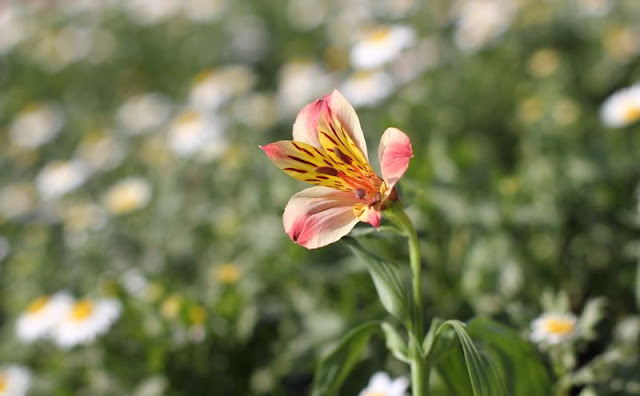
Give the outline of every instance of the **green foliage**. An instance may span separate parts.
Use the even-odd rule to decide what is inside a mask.
[[[379,329],[380,323],[376,322],[369,322],[358,326],[347,333],[333,350],[325,356],[321,358],[315,372],[313,386],[311,396],[330,396],[335,395],[353,367],[362,356],[362,354],[372,334]]]

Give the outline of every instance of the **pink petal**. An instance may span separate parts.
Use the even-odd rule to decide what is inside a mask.
[[[333,115],[339,120],[343,127],[350,136],[363,155],[368,160],[367,146],[358,117],[353,107],[347,100],[338,90],[334,90],[331,95],[327,95],[324,99],[328,101],[328,105]]]
[[[381,212],[372,207],[365,207],[363,212],[358,217],[359,220],[368,223],[374,227],[379,228],[381,220]]]
[[[322,247],[337,241],[351,231],[358,221],[353,212],[353,205],[360,202],[352,193],[340,191],[325,187],[311,187],[296,194],[290,199],[284,211],[283,222],[285,230],[292,240],[302,246],[311,249]]]
[[[305,106],[299,113],[293,125],[293,140],[303,142],[318,148],[322,148],[318,139],[318,122],[319,116],[322,111],[326,111],[327,104],[324,99],[319,99]]]
[[[383,135],[381,139],[378,152],[382,175],[390,190],[404,174],[409,165],[409,160],[413,155],[411,143],[409,137],[403,132],[395,128],[388,128]]]

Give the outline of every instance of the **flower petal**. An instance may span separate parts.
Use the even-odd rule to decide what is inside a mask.
[[[363,132],[357,115],[353,107],[343,95],[336,89],[327,98],[329,107],[334,115],[339,121],[366,159],[368,162],[368,154],[367,147]]]
[[[354,210],[354,214],[360,221],[368,223],[374,227],[379,228],[381,220],[381,212],[373,207],[365,204],[355,204],[353,210]]]
[[[403,132],[395,128],[388,128],[383,135],[380,142],[378,153],[382,175],[390,190],[404,174],[408,167],[410,159],[413,155],[411,143],[409,137]]]
[[[303,142],[291,141],[280,141],[260,147],[266,154],[272,162],[290,176],[298,180],[317,185],[324,186],[344,191],[352,191],[353,189],[342,177],[342,173],[337,169],[334,161],[330,158],[321,150]]]
[[[353,205],[361,202],[350,193],[338,191],[324,187],[311,187],[296,194],[290,199],[285,209],[283,217],[283,224],[286,232],[294,242],[308,249],[313,249],[325,246],[337,241],[348,233],[360,221],[354,216]]]
[[[305,106],[299,113],[293,125],[293,140],[305,143],[318,148],[322,148],[318,139],[318,120],[320,112],[327,106],[325,99],[319,99]]]

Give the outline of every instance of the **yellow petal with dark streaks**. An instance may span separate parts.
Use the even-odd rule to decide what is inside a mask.
[[[273,162],[277,166],[290,176],[298,180],[306,182],[315,185],[328,187],[344,191],[351,191],[354,189],[346,183],[340,176],[340,172],[336,168],[336,163],[321,150],[315,147],[305,143],[294,141],[280,141],[260,147]]]

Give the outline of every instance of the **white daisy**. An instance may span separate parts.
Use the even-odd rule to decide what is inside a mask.
[[[130,0],[125,2],[124,2],[126,9],[133,20],[140,25],[151,25],[164,22],[176,15],[180,10],[181,0]]]
[[[55,341],[60,347],[69,348],[81,344],[86,344],[94,341],[97,336],[106,333],[111,326],[119,316],[121,312],[121,305],[118,300],[110,299],[93,300],[83,299],[75,302],[70,310],[63,316],[58,324],[53,331],[53,336]]]
[[[193,22],[209,22],[218,19],[222,16],[228,5],[228,0],[183,0],[182,3],[183,12],[186,17]]]
[[[59,70],[72,63],[78,62],[82,60],[90,53],[93,44],[92,35],[90,28],[71,25],[63,28],[44,32],[37,40],[31,53],[40,65],[50,70],[55,71]]]
[[[409,383],[407,378],[402,377],[392,380],[388,374],[384,372],[378,372],[372,376],[366,388],[359,393],[359,396],[405,396]]]
[[[17,365],[9,365],[0,367],[0,396],[22,396],[26,395],[31,383],[31,375],[29,370],[24,367]]]
[[[87,179],[89,175],[87,166],[80,161],[76,160],[70,161],[55,161],[48,164],[41,170],[35,180],[36,187],[42,198],[46,200],[60,197],[80,187]]]
[[[168,120],[171,114],[171,106],[168,100],[164,95],[157,93],[147,93],[130,97],[121,105],[117,112],[117,118],[122,127],[131,135],[138,135],[148,133],[161,126]]]
[[[77,157],[85,163],[94,171],[110,170],[119,165],[124,158],[126,153],[124,145],[109,132],[103,133],[92,133],[85,136],[80,143],[76,151]]]
[[[640,83],[617,91],[607,98],[601,108],[600,115],[604,124],[610,127],[622,127],[634,123],[640,119]]]
[[[193,81],[189,97],[190,105],[200,110],[207,111],[214,110],[231,98],[246,92],[250,90],[255,82],[255,75],[247,66],[241,65],[231,65],[219,69],[203,71],[197,74]]]
[[[29,106],[16,115],[9,128],[9,136],[11,143],[18,147],[25,149],[34,149],[43,145],[54,139],[60,131],[64,123],[64,117],[58,105],[41,103]]]
[[[18,318],[16,324],[16,331],[18,338],[25,342],[32,342],[40,338],[47,336],[60,319],[62,317],[67,314],[73,303],[73,298],[67,293],[63,291],[50,296],[42,296],[31,302],[27,308]]]
[[[413,29],[407,26],[401,25],[393,26],[382,26],[370,31],[358,42],[354,46],[351,51],[350,57],[351,63],[356,69],[370,69],[377,68],[396,58],[405,49],[413,45],[415,41],[415,33]]]
[[[555,313],[545,313],[534,320],[531,325],[531,331],[530,338],[533,342],[547,344],[558,344],[572,338],[576,333],[577,320],[574,314],[568,313],[561,314]]]
[[[107,218],[104,209],[99,205],[89,202],[74,202],[63,209],[63,219],[65,230],[74,233],[82,233],[89,230],[98,230],[104,227],[107,222]]]
[[[306,104],[320,97],[331,89],[334,83],[330,74],[319,65],[310,61],[304,60],[297,60],[286,64],[282,67],[279,73],[279,77],[277,99],[279,108],[284,116],[288,116],[295,115],[298,110]]]
[[[106,192],[104,198],[104,204],[108,211],[115,215],[120,215],[144,208],[149,202],[151,198],[151,187],[147,180],[137,177],[132,177],[121,180],[114,185]]]
[[[350,76],[343,84],[340,90],[351,103],[355,107],[362,107],[375,106],[392,94],[395,88],[393,80],[386,72],[378,71],[359,71]]]
[[[463,0],[454,10],[456,25],[454,35],[454,39],[459,48],[465,51],[473,52],[479,49],[502,34],[510,25],[516,10],[515,3],[508,0]]]
[[[17,2],[4,3],[0,9],[0,55],[11,50],[15,46],[24,40],[28,35],[26,21],[28,17],[27,13],[23,11]]]
[[[209,153],[214,157],[221,155],[226,150],[226,143],[224,139],[222,125],[220,121],[214,118],[192,110],[186,110],[176,118],[169,129],[168,136],[168,146],[173,153],[180,157],[186,158],[195,154],[201,153],[209,148],[214,147],[218,153]]]
[[[0,190],[0,215],[8,219],[17,219],[29,215],[35,210],[37,197],[33,187],[30,183],[23,182],[19,182],[8,185]]]

